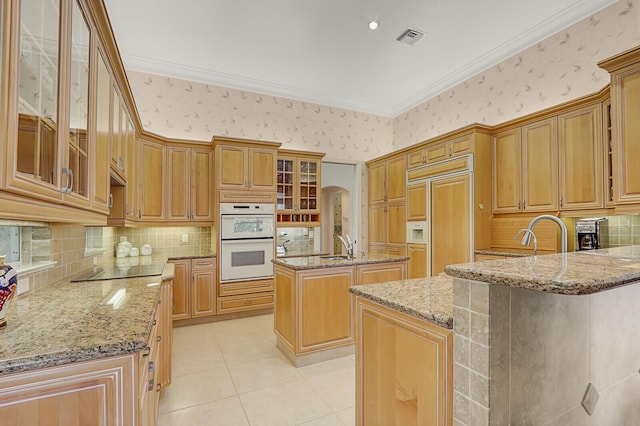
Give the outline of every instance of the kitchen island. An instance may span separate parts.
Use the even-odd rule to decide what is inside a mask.
[[[6,318],[8,325],[0,331],[0,418],[11,421],[2,424],[131,424],[154,425],[160,390],[171,382],[171,293],[175,267],[166,264],[160,275],[86,282],[75,282],[65,279],[19,296],[13,301]],[[110,259],[97,266],[126,270],[132,264],[165,262],[166,258],[150,257]]]
[[[636,342],[640,331],[640,246],[485,261],[474,263],[447,266],[446,273],[453,276],[454,362],[454,419],[458,425],[493,425],[516,424],[555,425],[613,425],[636,424],[640,416],[640,345]]]
[[[354,299],[349,292],[350,286],[399,280],[405,278],[407,257],[370,253],[352,260],[338,256],[310,256],[272,259],[275,266],[275,313],[274,317],[277,346],[296,366],[302,366],[354,353]]]

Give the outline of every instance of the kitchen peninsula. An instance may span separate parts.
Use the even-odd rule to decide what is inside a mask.
[[[310,256],[274,259],[275,269],[275,332],[279,349],[298,367],[354,353],[354,300],[349,293],[349,289],[352,285],[377,283],[404,279],[406,275],[406,256],[389,255],[374,253],[369,253],[351,260],[344,256]]]
[[[640,246],[495,260],[447,266],[446,273],[453,276],[454,374],[457,378],[454,391],[454,417],[459,425],[479,424],[490,425],[515,424],[558,425],[572,424],[609,425],[635,424],[640,416],[640,377],[638,373],[640,353],[637,337],[640,333],[640,314],[637,305],[640,295]]]

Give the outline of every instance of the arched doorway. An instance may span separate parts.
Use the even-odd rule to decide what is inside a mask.
[[[343,247],[336,237],[351,234],[350,192],[344,188],[335,186],[323,187],[322,194],[324,202],[322,219],[323,225],[322,246],[324,251],[328,250],[330,254],[339,254],[343,253]]]

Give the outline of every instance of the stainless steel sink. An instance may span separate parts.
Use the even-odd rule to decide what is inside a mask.
[[[347,260],[348,258],[347,256],[343,255],[332,255],[328,256],[320,256],[321,259],[332,260]]]

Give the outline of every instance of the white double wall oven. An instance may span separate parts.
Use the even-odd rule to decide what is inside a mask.
[[[274,257],[275,219],[275,204],[220,203],[220,282],[228,282],[272,278],[274,274],[272,261]]]

